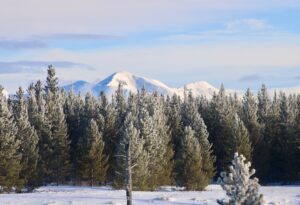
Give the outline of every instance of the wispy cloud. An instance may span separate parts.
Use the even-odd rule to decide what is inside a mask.
[[[244,82],[250,82],[257,81],[261,80],[261,76],[257,74],[252,74],[254,75],[247,75],[240,78],[239,81]]]
[[[83,42],[86,41],[107,41],[120,39],[123,37],[112,35],[99,34],[85,33],[55,33],[53,34],[36,35],[28,36],[24,41],[23,39],[13,38],[8,39],[4,38],[0,39],[0,49],[3,50],[19,50],[36,49],[40,49],[47,48],[51,47],[51,43],[50,40],[61,40],[63,41],[68,40],[72,41],[77,40],[74,42],[76,45],[77,41]]]
[[[288,33],[275,29],[275,27],[265,21],[266,20],[251,18],[253,19],[238,19],[226,22],[220,25],[216,28],[210,28],[201,30],[197,32],[174,34],[168,36],[162,37],[162,40],[174,40],[174,42],[183,41],[203,41],[216,40],[233,39],[238,40],[237,39],[245,37],[249,38],[250,36],[256,38],[260,37],[265,37],[269,38],[275,35],[276,36],[288,35]]]
[[[269,29],[273,27],[267,23],[263,20],[259,19],[254,19],[254,18],[252,19],[241,19],[230,21],[225,24],[225,28],[228,30],[236,31],[245,30],[258,30]]]
[[[120,36],[112,35],[101,34],[87,33],[56,33],[54,34],[50,34],[38,36],[38,37],[42,38],[51,39],[60,39],[81,40],[109,40],[118,39],[122,38]]]
[[[47,47],[47,44],[42,41],[36,40],[22,40],[4,39],[0,39],[0,49],[10,50],[14,50],[31,49],[38,49]]]
[[[67,69],[76,67],[80,67],[83,69],[93,70],[93,68],[92,67],[87,65],[74,62],[64,61],[21,61],[5,62],[1,62],[0,60],[0,74],[4,74],[23,73],[42,73],[44,72],[46,67],[51,64],[52,65],[56,67],[63,68]]]

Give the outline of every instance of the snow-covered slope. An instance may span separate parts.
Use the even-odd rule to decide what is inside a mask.
[[[170,88],[166,85],[159,81],[152,79],[141,77],[128,72],[118,72],[113,74],[101,81],[92,86],[92,93],[97,94],[103,91],[109,95],[115,92],[118,87],[119,84],[122,84],[125,91],[126,92],[130,92],[135,93],[139,90],[140,90],[144,87],[147,91],[152,92],[156,91],[162,94],[171,95],[174,93],[174,89]]]
[[[297,87],[290,87],[280,88],[276,88],[270,89],[270,93],[274,93],[276,91],[277,93],[281,91],[286,93],[287,95],[292,94],[296,94],[294,93],[299,94],[300,92],[300,86],[295,86]]]
[[[64,86],[63,87],[64,90],[68,92],[69,92],[72,88],[75,93],[79,93],[79,92],[84,94],[90,91],[91,89],[91,84],[85,81],[79,80],[81,81],[77,81],[72,84]]]
[[[188,84],[187,84],[183,87],[178,89],[177,93],[181,96],[183,96],[184,90],[184,88],[189,91],[190,91],[196,96],[201,96],[201,95],[209,97],[213,95],[215,93],[213,92],[218,92],[218,89],[211,85],[205,81],[198,81],[200,82],[196,82]]]
[[[188,84],[184,86],[180,88],[172,88],[157,80],[147,78],[135,75],[131,73],[127,72],[118,72],[111,75],[103,80],[99,82],[94,83],[90,83],[83,81],[77,81],[72,84],[74,85],[68,85],[62,87],[68,92],[72,86],[75,92],[84,94],[88,92],[92,92],[97,97],[101,91],[105,92],[108,96],[114,93],[118,87],[121,82],[126,93],[130,92],[135,93],[143,88],[145,88],[148,92],[152,92],[156,91],[164,95],[170,95],[176,94],[183,97],[184,91],[184,87],[188,90],[193,92],[195,96],[203,95],[208,97],[212,96],[214,92],[218,92],[218,89],[214,87],[205,81],[201,81]]]

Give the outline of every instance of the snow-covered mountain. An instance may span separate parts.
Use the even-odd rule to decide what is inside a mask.
[[[169,95],[174,93],[174,89],[171,88],[161,82],[156,80],[138,76],[128,72],[118,72],[113,74],[101,81],[92,86],[92,93],[97,94],[103,91],[109,95],[114,93],[117,89],[119,84],[122,84],[125,91],[126,92],[130,92],[135,93],[139,90],[140,90],[144,87],[147,91],[152,92],[156,91],[160,93],[165,95],[169,94]]]
[[[63,86],[63,89],[66,91],[70,91],[72,88],[75,93],[79,93],[79,92],[84,94],[91,91],[92,89],[92,84],[88,82],[81,80],[79,81],[77,81],[71,84]]]
[[[77,93],[82,92],[80,93],[84,94],[88,92],[92,92],[97,97],[101,91],[105,92],[108,96],[114,93],[118,87],[121,82],[126,93],[130,92],[135,93],[143,88],[145,88],[148,92],[152,92],[156,91],[164,95],[170,95],[176,94],[182,97],[184,92],[184,87],[188,90],[192,91],[196,95],[204,95],[208,97],[212,97],[213,93],[218,91],[218,89],[206,82],[202,81],[191,83],[184,86],[180,88],[174,88],[170,87],[163,83],[157,80],[138,76],[128,72],[116,72],[103,80],[95,83],[91,83],[84,81],[77,81],[72,84],[63,86],[66,91],[69,91],[73,86],[73,90]]]
[[[205,81],[200,81],[196,82],[187,84],[184,86],[178,89],[177,93],[181,96],[183,96],[184,90],[185,89],[189,90],[187,91],[192,91],[192,93],[196,96],[201,96],[201,95],[210,97],[211,96],[216,92],[218,92],[218,89],[213,86],[207,82]]]

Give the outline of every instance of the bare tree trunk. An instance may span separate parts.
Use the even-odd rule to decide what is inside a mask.
[[[126,170],[125,177],[126,191],[127,205],[132,205],[132,180],[131,163],[131,154],[130,145],[130,141],[125,145],[126,157]]]

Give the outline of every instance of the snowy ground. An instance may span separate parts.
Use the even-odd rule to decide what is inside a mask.
[[[35,193],[23,194],[6,194],[0,195],[0,205],[100,205],[102,204],[121,205],[125,204],[125,192],[121,190],[112,190],[107,187],[83,187],[61,186],[56,187],[42,187],[37,189]],[[135,205],[156,204],[168,205],[172,204],[183,205],[202,205],[217,204],[215,199],[220,199],[225,197],[224,193],[218,185],[211,185],[207,187],[207,191],[199,192],[192,192],[170,191],[170,189],[154,192],[134,192],[133,196]],[[267,187],[261,187],[261,190],[265,197],[267,204],[271,205],[300,205],[300,186],[271,186]]]

